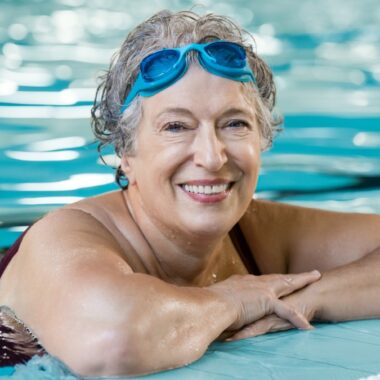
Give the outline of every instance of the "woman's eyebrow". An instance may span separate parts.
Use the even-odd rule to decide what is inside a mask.
[[[228,117],[239,114],[248,117],[253,117],[254,115],[254,114],[251,110],[244,108],[233,107],[228,109],[219,116],[222,117]]]
[[[162,111],[156,115],[156,119],[157,119],[163,115],[166,114],[180,114],[188,116],[192,116],[193,115],[191,111],[189,109],[180,107],[169,107],[167,108],[166,108]]]
[[[247,117],[253,117],[254,113],[248,109],[244,108],[234,107],[230,108],[220,114],[219,118],[226,117],[228,117],[239,114],[243,115]],[[193,116],[193,114],[189,109],[181,107],[168,107],[170,108],[166,108],[158,114],[156,116],[156,120],[160,117],[165,114],[179,114],[187,116]]]

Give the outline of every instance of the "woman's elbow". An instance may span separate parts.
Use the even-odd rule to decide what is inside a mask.
[[[180,367],[196,360],[204,353],[205,349],[199,350],[200,349],[192,350],[193,345],[188,343],[183,345],[181,350],[181,343],[176,347],[167,346],[164,341],[160,343],[155,341],[153,331],[147,331],[143,332],[138,328],[133,328],[115,329],[110,329],[99,333],[92,341],[90,345],[88,341],[77,347],[75,353],[72,351],[66,355],[60,355],[58,356],[74,373],[84,377],[100,377],[141,375],[165,370]]]
[[[141,366],[141,350],[139,347],[138,340],[134,335],[132,329],[124,329],[128,331],[110,328],[96,331],[91,337],[81,337],[75,338],[76,342],[71,341],[61,346],[61,349],[57,352],[52,354],[62,361],[71,371],[80,376],[86,377],[117,376],[123,376],[136,375],[145,371]]]

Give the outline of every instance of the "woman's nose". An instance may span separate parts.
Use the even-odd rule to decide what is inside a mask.
[[[201,166],[210,171],[216,172],[216,171],[220,170],[227,161],[226,147],[224,143],[218,135],[217,130],[213,127],[205,126],[199,128],[197,135],[193,142],[194,146],[194,157],[193,155],[194,162],[197,166]]]

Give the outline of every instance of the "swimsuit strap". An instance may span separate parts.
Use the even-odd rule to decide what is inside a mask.
[[[255,260],[253,256],[250,248],[238,223],[230,230],[230,237],[233,244],[243,263],[247,269],[250,274],[257,275],[261,275],[260,271]]]

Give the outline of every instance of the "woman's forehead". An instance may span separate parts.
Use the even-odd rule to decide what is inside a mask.
[[[176,110],[185,114],[185,110],[196,113],[218,113],[223,112],[227,109],[239,109],[248,114],[254,113],[253,107],[254,103],[247,94],[247,91],[241,82],[231,80],[212,74],[208,72],[198,65],[191,65],[189,69],[185,75],[171,86],[165,89],[153,96],[144,98],[143,103],[144,113],[156,118],[170,111],[172,113]]]

